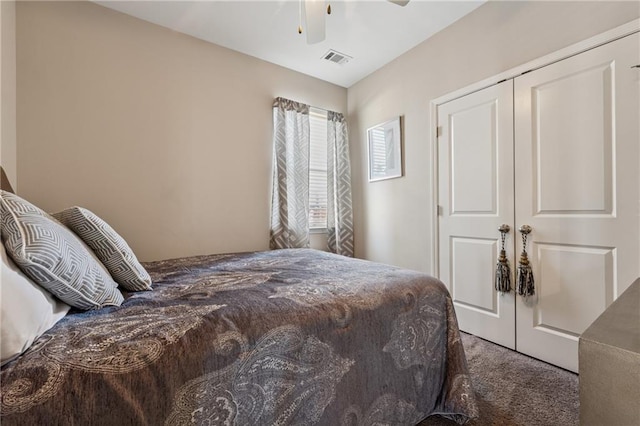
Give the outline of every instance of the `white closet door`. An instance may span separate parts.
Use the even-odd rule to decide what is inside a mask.
[[[498,258],[500,236],[498,228],[502,223],[512,225],[514,216],[513,183],[513,82],[510,80],[438,106],[437,115],[440,135],[438,140],[439,188],[439,262],[440,278],[448,287],[453,299],[460,329],[511,348],[515,348],[514,294],[501,294],[494,290],[494,275]],[[513,258],[513,229],[506,241],[508,257]]]
[[[578,370],[578,337],[639,275],[639,118],[640,69],[630,67],[640,63],[640,36],[635,34],[515,78],[515,120],[516,227],[526,224],[533,228],[528,248],[536,282],[536,295],[528,300],[517,297],[517,350],[573,371]],[[518,237],[517,256],[522,247]]]

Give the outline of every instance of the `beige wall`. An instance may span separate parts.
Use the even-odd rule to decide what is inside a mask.
[[[119,13],[88,2],[18,2],[17,9],[18,168],[19,194],[46,210],[55,211],[76,204],[93,210],[125,237],[142,261],[207,253],[268,249],[271,167],[272,100],[278,95],[345,113],[347,96],[345,89]]]
[[[19,2],[17,6],[17,177],[14,145],[5,143],[5,119],[6,3],[2,1],[2,160],[13,182],[20,181],[19,194],[52,212],[71,205],[83,205],[101,215],[125,237],[143,261],[202,253],[267,249],[271,170],[271,101],[277,95],[338,111],[347,111],[347,90],[285,69],[115,12],[87,2]],[[637,2],[495,2],[481,7],[348,90],[348,109],[352,155],[357,256],[431,273],[431,176],[429,102],[435,98],[639,17],[640,7]],[[405,178],[367,183],[365,128],[399,115],[405,115]]]
[[[448,93],[640,17],[640,2],[511,2],[495,1],[486,4],[347,90],[353,172],[356,256],[431,273],[432,208],[430,138],[430,101]],[[399,115],[404,115],[404,133],[405,177],[372,183],[367,182],[366,128]]]
[[[13,188],[17,190],[16,161],[16,60],[15,29],[15,1],[3,0],[0,4],[0,163],[5,170]]]

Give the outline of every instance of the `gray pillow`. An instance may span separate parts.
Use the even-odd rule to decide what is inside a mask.
[[[128,291],[136,291],[151,290],[152,280],[148,273],[138,261],[135,255],[124,239],[103,220],[87,209],[75,206],[52,215],[79,236],[94,252],[98,258],[102,262],[116,282]]]
[[[93,309],[105,306],[119,306],[124,300],[114,281],[104,267],[77,236],[45,212],[14,194],[1,190],[0,207],[1,236],[7,253],[26,275],[39,285],[69,305],[81,309]]]

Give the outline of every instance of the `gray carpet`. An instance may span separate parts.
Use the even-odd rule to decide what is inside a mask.
[[[477,426],[483,425],[518,426],[571,426],[579,424],[579,408],[578,375],[491,343],[471,335],[461,333],[480,413],[480,418],[467,424]],[[450,426],[456,423],[433,415],[417,426]]]

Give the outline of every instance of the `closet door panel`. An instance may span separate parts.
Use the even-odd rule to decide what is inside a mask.
[[[500,247],[498,227],[504,223],[512,225],[513,218],[513,81],[508,81],[438,106],[438,125],[441,132],[438,145],[439,181],[439,231],[440,279],[447,285],[452,296],[459,324],[461,329],[511,348],[515,348],[514,294],[501,294],[494,290],[494,275]],[[513,231],[507,239],[508,256],[513,256]]]
[[[495,127],[497,118],[497,102],[492,100],[485,103],[474,105],[467,109],[450,113],[448,127],[450,131],[449,161],[451,186],[450,191],[450,211],[452,215],[462,215],[466,214],[481,215],[496,215],[497,192],[496,181],[496,154],[497,136]]]
[[[537,243],[535,247],[538,264],[537,289],[538,301],[533,310],[535,328],[552,334],[556,332],[578,337],[613,300],[613,289],[615,262],[615,251],[607,248],[564,245],[565,244],[543,244]],[[572,275],[565,273],[569,270]]]
[[[494,265],[496,261],[497,243],[496,239],[469,238],[452,237],[450,238],[451,258],[450,256],[452,292],[455,296],[454,300],[456,304],[493,316],[498,315],[498,305],[495,292],[487,291],[486,287],[481,285],[468,285],[478,281],[478,277],[491,277],[494,271]]]
[[[516,227],[526,224],[533,228],[527,247],[536,282],[536,295],[526,299],[518,298],[516,308],[517,350],[577,372],[578,337],[632,282],[639,274],[639,246],[638,201],[640,177],[638,171],[639,146],[638,119],[640,115],[637,77],[640,71],[631,67],[640,61],[640,37],[635,34],[515,78],[515,135]],[[517,253],[523,249],[519,241]]]
[[[612,122],[615,118],[613,110],[613,63],[606,62],[531,88],[531,112],[533,160],[536,168],[533,172],[536,204],[535,213],[539,215],[548,214],[580,215],[585,214],[612,214],[612,138]]]

